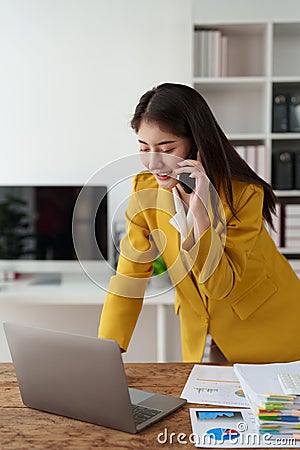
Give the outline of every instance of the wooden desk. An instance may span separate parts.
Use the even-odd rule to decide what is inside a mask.
[[[185,406],[168,417],[155,424],[137,435],[132,435],[122,432],[31,409],[24,406],[21,399],[15,374],[11,363],[0,363],[0,450],[21,449],[51,449],[55,450],[66,449],[70,450],[103,449],[126,449],[126,450],[147,448],[150,450],[167,448],[196,448],[191,443],[183,445],[176,442],[170,446],[161,444],[157,441],[157,436],[167,428],[169,432],[177,433],[182,432],[188,435],[192,432],[189,416],[189,407]],[[173,394],[179,396],[186,381],[193,364],[175,363],[132,363],[125,365],[128,378],[129,386],[162,393]]]
[[[133,435],[103,427],[31,409],[24,406],[21,399],[15,374],[11,363],[0,363],[0,450],[6,450],[15,449],[19,450],[48,449],[59,450],[64,449],[73,450],[102,449],[106,450],[113,449],[139,450],[146,448],[150,450],[167,448],[172,449],[197,448],[188,440],[192,432],[189,415],[189,408],[197,405],[187,404],[182,408],[139,434]],[[125,365],[128,378],[129,386],[179,396],[193,365],[188,363],[131,363]],[[158,435],[165,432],[167,429],[168,442],[159,444]],[[177,440],[179,433],[185,433],[186,438],[182,437]],[[161,442],[164,440],[164,435],[161,435]],[[172,441],[171,432],[175,436]],[[187,443],[179,443],[185,439]]]

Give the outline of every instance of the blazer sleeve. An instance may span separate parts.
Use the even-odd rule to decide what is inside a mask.
[[[142,307],[143,298],[147,283],[153,271],[153,267],[152,263],[155,258],[155,250],[149,238],[149,229],[143,212],[140,208],[138,194],[136,187],[137,180],[135,178],[133,189],[126,212],[126,234],[120,244],[120,255],[117,268],[116,275],[111,277],[108,289],[100,320],[98,336],[101,338],[115,339],[123,350],[127,350],[129,343]]]
[[[246,268],[249,255],[254,246],[263,225],[263,217],[262,213],[264,193],[261,187],[251,184],[245,187],[240,195],[235,207],[235,215],[230,217],[226,226],[226,239],[224,244],[216,229],[212,226],[207,229],[190,251],[185,251],[185,257],[192,269],[194,275],[198,281],[201,292],[209,298],[216,298],[220,299],[225,298],[242,278]]]

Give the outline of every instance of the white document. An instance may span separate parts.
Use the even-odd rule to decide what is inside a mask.
[[[233,367],[196,365],[195,364],[185,385],[181,394],[181,398],[185,398],[190,403],[214,405],[230,407],[244,407],[249,408],[249,404],[246,398],[239,382],[234,372]]]
[[[278,377],[278,373],[300,373],[300,360],[288,363],[280,363],[258,364],[234,364],[234,370],[238,377],[247,381],[247,383],[253,391],[260,395],[264,395],[272,393],[276,393],[281,395],[285,395],[283,390],[279,382]]]
[[[280,396],[286,396],[279,382],[278,377],[278,373],[300,373],[300,360],[288,363],[251,364],[234,364],[234,370],[243,387],[251,405],[255,410],[260,408],[265,409],[265,403],[270,395],[274,394],[278,396],[277,402],[281,403],[285,400],[280,399]],[[299,409],[300,404],[299,399],[295,398],[292,405],[293,409]]]
[[[228,409],[222,408],[216,409],[190,408],[190,415],[193,433],[189,437],[189,441],[193,443],[196,447],[209,448],[214,448],[218,447],[225,448],[269,448],[271,447],[300,448],[300,441],[296,440],[292,435],[275,436],[268,433],[262,434],[258,433],[258,428],[255,417],[250,409]]]

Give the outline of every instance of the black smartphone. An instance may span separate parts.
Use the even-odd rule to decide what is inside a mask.
[[[178,178],[180,183],[184,190],[187,194],[191,194],[193,191],[195,187],[195,178],[190,178],[189,173],[181,173]],[[186,159],[192,159],[197,160],[197,156],[198,150],[196,146],[193,146],[191,150],[191,151]]]

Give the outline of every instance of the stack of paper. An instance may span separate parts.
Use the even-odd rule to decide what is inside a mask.
[[[300,360],[295,362],[278,364],[279,363],[269,364],[235,364],[234,369],[238,379],[253,411],[259,426],[259,432],[277,435],[287,435],[298,438],[300,434],[300,396],[296,395],[286,395],[283,390],[277,376],[282,373],[300,373]]]

